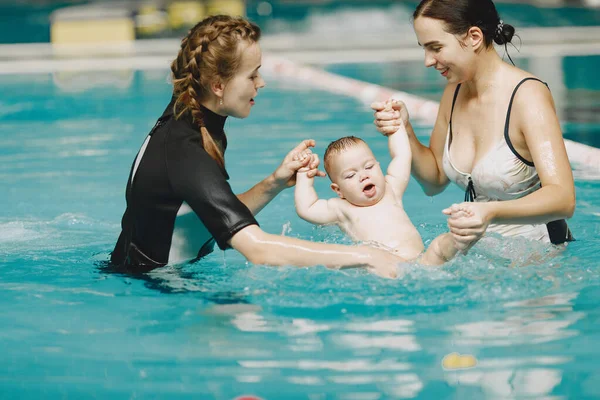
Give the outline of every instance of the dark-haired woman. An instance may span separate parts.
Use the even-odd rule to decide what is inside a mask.
[[[414,12],[414,28],[419,43],[425,51],[425,66],[435,68],[448,82],[441,99],[438,114],[428,146],[422,145],[414,134],[405,104],[395,102],[393,112],[383,112],[383,104],[375,103],[375,124],[381,133],[386,134],[395,131],[395,125],[406,124],[413,156],[412,173],[427,195],[435,195],[443,191],[451,180],[465,191],[464,203],[453,205],[443,212],[449,216],[448,224],[456,240],[464,247],[470,247],[487,232],[495,232],[508,236],[517,236],[558,244],[573,240],[565,220],[573,215],[575,207],[574,183],[551,93],[546,84],[529,73],[503,61],[492,44],[506,45],[511,42],[516,29],[501,20],[492,0],[422,0]],[[452,217],[460,209],[470,216],[461,218]]]
[[[319,265],[338,268],[363,266],[384,277],[395,277],[398,258],[387,251],[365,246],[351,246],[317,243],[265,233],[253,217],[280,192],[294,184],[297,170],[310,165],[312,175],[317,174],[318,159],[311,157],[299,162],[295,156],[315,145],[314,140],[305,140],[289,153],[272,174],[244,193],[235,195],[230,187],[224,161],[227,140],[223,129],[226,117],[246,118],[249,114],[259,91],[266,84],[258,71],[261,65],[260,28],[244,19],[225,16],[212,16],[198,23],[182,41],[178,57],[172,62],[173,94],[172,99],[144,142],[132,166],[126,192],[127,207],[122,220],[122,231],[111,257],[111,262],[132,272],[145,272],[165,265],[202,257],[211,252],[215,243],[222,249],[233,247],[254,263],[272,265],[312,266]]]

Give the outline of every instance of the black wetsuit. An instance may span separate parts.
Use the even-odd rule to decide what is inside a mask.
[[[163,266],[170,262],[180,261],[182,252],[174,248],[175,243],[187,248],[187,254],[192,254],[191,258],[204,256],[212,251],[215,241],[221,249],[229,248],[228,242],[238,231],[257,222],[251,212],[234,194],[228,182],[229,176],[204,150],[200,131],[189,113],[178,119],[173,118],[173,99],[151,131],[133,163],[126,189],[127,207],[122,219],[122,231],[111,257],[111,263],[143,271]],[[215,141],[224,150],[228,144],[223,129],[226,118],[218,115],[203,107],[204,124]],[[177,224],[177,220],[185,220],[181,229]],[[182,212],[187,203],[189,213]]]

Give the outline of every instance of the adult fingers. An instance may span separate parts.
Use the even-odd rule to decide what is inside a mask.
[[[284,165],[292,171],[296,171],[301,168],[306,167],[309,165],[311,157],[307,157],[303,159],[291,160]]]
[[[397,111],[379,111],[374,114],[375,119],[384,120],[391,120],[400,119],[400,113]]]
[[[303,160],[306,158],[310,158],[312,155],[312,153],[310,149],[307,149],[298,153],[291,153],[294,154],[293,160]]]
[[[316,144],[315,140],[311,139],[306,139],[302,141],[295,147],[295,148],[291,150],[290,154],[297,154],[302,152],[310,148],[315,146]]]
[[[471,217],[455,218],[450,217],[447,221],[449,227],[453,229],[476,229],[482,226],[481,222],[477,219]]]
[[[464,236],[452,234],[454,240],[459,248],[462,247],[466,246],[470,248],[478,238],[476,235],[472,235]]]
[[[407,107],[406,106],[405,103],[399,100],[393,99],[391,99],[391,104],[392,108],[396,110],[400,110]]]
[[[477,236],[480,232],[476,229],[458,229],[453,227],[449,227],[450,232],[455,235],[457,235],[463,237]]]
[[[400,126],[398,122],[398,120],[380,120],[376,119],[375,118],[374,123],[377,127],[384,127],[393,126],[397,128],[401,127]]]
[[[385,102],[373,102],[371,105],[371,107],[373,110],[380,111],[384,109],[385,109],[386,105]]]

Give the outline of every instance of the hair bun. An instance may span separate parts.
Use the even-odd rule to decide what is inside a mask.
[[[515,29],[512,25],[499,22],[494,38],[494,42],[500,45],[503,45],[511,42],[513,37],[515,33]]]

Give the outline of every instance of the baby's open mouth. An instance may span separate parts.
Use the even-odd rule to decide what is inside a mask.
[[[374,195],[375,195],[375,190],[376,188],[374,184],[367,184],[363,189],[363,193],[370,197]]]

